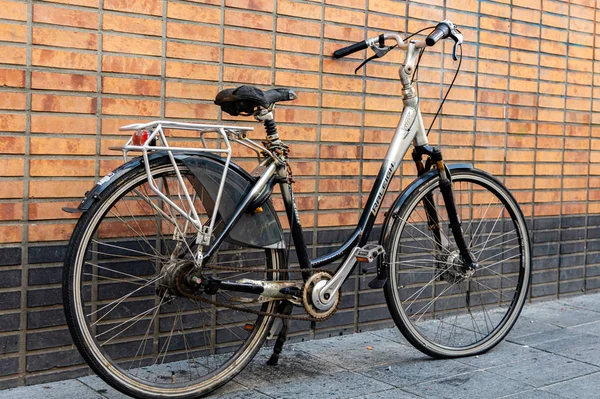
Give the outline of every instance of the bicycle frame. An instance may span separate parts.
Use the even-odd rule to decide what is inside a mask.
[[[281,181],[280,185],[283,200],[299,262],[301,268],[306,270],[302,273],[305,281],[310,277],[310,269],[329,264],[345,256],[345,259],[335,272],[323,291],[337,290],[350,274],[356,262],[354,255],[367,241],[392,178],[411,144],[424,147],[428,144],[418,100],[411,81],[419,48],[424,47],[424,42],[411,42],[404,45],[407,51],[404,65],[400,69],[400,78],[403,85],[403,101],[404,107],[396,130],[355,230],[345,242],[335,251],[315,259],[310,259],[303,237],[303,230],[300,222],[291,184]],[[247,195],[241,202],[223,230],[203,255],[205,261],[210,259],[219,247],[237,220],[248,208],[252,201],[278,173],[285,173],[285,166],[276,166],[273,160]],[[401,43],[402,39],[396,35],[390,34],[385,36]]]

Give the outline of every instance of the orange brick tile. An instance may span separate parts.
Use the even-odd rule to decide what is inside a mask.
[[[299,70],[310,71],[314,71],[318,72],[319,70],[321,59],[316,57],[312,57],[290,54],[281,53],[276,55],[276,60],[275,64],[276,68],[290,69]]]
[[[72,140],[67,138],[37,137],[32,137],[30,144],[30,153],[34,155],[60,155],[64,154],[73,155],[94,155],[96,152],[96,140],[79,138]]]
[[[66,198],[70,197],[83,198],[84,193],[93,187],[94,183],[93,179],[77,180],[36,180],[29,181],[29,192],[30,198]]]
[[[319,76],[317,75],[292,72],[280,71],[276,71],[275,76],[275,84],[281,86],[292,87],[315,88],[319,88]]]
[[[192,40],[203,42],[214,42],[218,43],[220,40],[220,31],[218,27],[206,26],[200,26],[192,24],[169,22],[167,24],[167,37],[174,38]]]
[[[31,132],[34,133],[83,134],[96,134],[96,117],[74,117],[60,116],[40,115],[32,114],[31,119]]]
[[[326,21],[335,22],[345,24],[364,26],[366,17],[365,12],[357,11],[353,11],[344,9],[329,7],[325,7],[324,17]]]
[[[304,53],[315,54],[319,54],[321,44],[319,40],[315,40],[296,37],[280,36],[276,36],[276,50],[288,51]]]
[[[232,7],[244,9],[250,9],[260,11],[272,12],[274,8],[274,0],[264,0],[260,1],[250,0],[226,0],[224,4],[228,7]]]
[[[54,202],[30,202],[28,208],[29,215],[29,220],[51,220],[59,218],[64,219],[77,219],[80,215],[76,213],[67,213],[62,210],[63,207],[67,207],[76,208],[79,204],[79,202],[71,201],[64,202],[66,201],[57,202],[53,201]]]
[[[235,84],[239,83],[256,84],[268,85],[272,83],[272,74],[270,70],[263,70],[243,68],[229,67],[225,67],[223,70],[223,80],[227,82],[235,82]]]
[[[146,96],[160,96],[161,90],[161,82],[157,80],[139,79],[118,78],[110,77],[102,77],[102,93],[122,94]]]
[[[271,15],[257,14],[226,9],[225,12],[225,25],[229,25],[255,29],[272,31],[273,27],[273,16]]]
[[[76,224],[72,223],[68,224],[64,223],[59,224],[32,224],[28,226],[28,230],[29,240],[33,242],[46,241],[55,241],[68,240]]]
[[[378,29],[383,29],[389,31],[393,31],[400,32],[404,30],[404,19],[394,16],[387,16],[376,14],[368,13],[368,27]]]
[[[112,115],[125,115],[148,116],[160,116],[160,101],[139,100],[111,98],[104,98],[102,101],[102,113]]]
[[[103,4],[104,9],[122,11],[132,13],[136,13],[154,15],[158,16],[162,15],[162,4],[163,4],[161,0],[146,0],[142,1],[120,0],[105,0]]]
[[[11,243],[22,242],[22,227],[17,225],[0,225],[0,243],[4,244],[7,243]]]
[[[224,48],[224,62],[227,63],[242,65],[252,65],[266,67],[270,67],[272,64],[272,55],[270,52],[262,51],[256,51],[243,49],[229,48]]]
[[[212,119],[216,119],[218,115],[218,108],[212,104],[177,103],[173,102],[167,102],[165,112],[166,117],[171,118]]]
[[[21,70],[11,69],[0,69],[0,86],[9,87],[25,87],[25,71]]]
[[[210,7],[192,5],[188,4],[168,2],[167,15],[170,18],[188,21],[195,21],[210,24],[219,24],[221,21],[221,13],[219,9]]]
[[[15,158],[0,158],[0,176],[5,177],[12,177],[19,176],[19,177],[24,175],[24,160]]]
[[[1,183],[3,185],[3,189],[0,192],[0,199],[19,199],[23,198],[24,188],[23,181],[15,180],[2,180]]]
[[[3,92],[1,97],[0,95],[0,109],[9,110],[25,110],[26,106],[26,97],[25,93]]]
[[[86,70],[93,71],[97,69],[98,60],[97,55],[93,54],[73,52],[68,51],[34,48],[32,51],[32,65],[60,68]]]
[[[23,214],[23,207],[21,203],[0,203],[0,220],[3,221],[18,220],[22,220]]]
[[[166,87],[166,97],[212,100],[214,99],[219,90],[218,86],[199,84],[176,82],[167,82]]]
[[[58,73],[38,71],[32,71],[32,82],[31,84],[33,89],[50,90],[61,90],[83,92],[95,92],[97,89],[97,80],[96,76],[91,75]]]
[[[301,15],[306,18],[313,19],[320,19],[321,13],[321,6],[303,3],[299,3],[288,0],[278,0],[277,5],[277,13],[283,15],[287,15],[296,17]]]
[[[195,60],[206,61],[213,61],[218,62],[220,58],[220,52],[218,47],[197,45],[193,44],[174,42],[167,42],[166,56],[170,58],[175,58]]]
[[[112,55],[103,55],[102,62],[102,71],[133,74],[152,75],[159,75],[161,72],[161,64],[160,60],[135,57],[128,57]]]
[[[102,24],[105,31],[111,31],[132,33],[144,35],[157,36],[162,36],[162,21],[158,20],[128,16],[105,13],[103,16]]]
[[[352,159],[359,159],[360,155],[360,149],[358,146],[344,145],[320,145],[320,158],[329,158]]]
[[[162,53],[162,44],[160,40],[154,39],[147,39],[135,37],[128,37],[117,35],[104,34],[102,47],[104,52],[117,52],[129,54],[136,54],[160,56]]]
[[[342,94],[322,93],[322,107],[333,108],[358,109],[362,109],[362,103],[363,101],[361,97]]]
[[[354,112],[333,111],[327,110],[322,111],[321,123],[325,125],[350,126],[359,126],[361,122],[361,118],[360,113]]]
[[[0,40],[3,41],[22,43],[25,43],[27,40],[27,27],[24,25],[18,25],[13,23],[9,24],[5,23],[0,23]]]
[[[77,177],[94,176],[96,162],[93,160],[67,160],[45,159],[33,159],[29,161],[30,171],[30,176],[38,177],[47,176],[70,176]]]
[[[19,2],[12,1],[0,0],[0,8],[2,11],[1,15],[3,19],[15,20],[20,21],[27,21],[27,4]]]
[[[320,37],[320,33],[322,29],[321,24],[317,22],[302,20],[291,19],[280,16],[278,16],[276,20],[276,31],[282,33],[287,33],[295,35],[303,36],[307,36]]]
[[[26,50],[24,47],[6,46],[0,45],[0,54],[2,54],[2,63],[6,64],[25,65],[26,63]]]
[[[342,26],[340,25],[336,25],[326,24],[324,27],[324,37],[329,39],[333,39],[351,41],[355,42],[359,41],[364,40],[364,30],[360,28]]]
[[[32,111],[55,112],[84,113],[95,114],[97,110],[97,98],[93,97],[71,96],[64,96],[45,94],[40,94],[34,93],[32,96]]]
[[[218,80],[219,68],[215,65],[210,65],[191,63],[184,63],[169,61],[166,65],[166,76],[169,77],[204,80]]]
[[[0,142],[0,153],[5,154],[24,154],[25,148],[25,138],[16,136],[3,136]]]
[[[268,33],[252,33],[252,46],[249,45],[247,38],[247,32],[236,30],[229,29],[225,29],[224,36],[224,43],[229,44],[241,46],[247,46],[253,48],[258,48],[271,49],[273,39],[272,34]]]
[[[21,114],[0,114],[0,131],[9,132],[21,132],[25,131],[25,125],[26,121],[25,119],[25,115]]]
[[[97,34],[85,32],[41,27],[33,27],[32,43],[36,44],[61,47],[74,48],[92,50],[96,50],[98,46],[98,41]]]
[[[89,11],[76,10],[39,4],[34,4],[33,9],[33,20],[34,22],[66,26],[94,29],[98,29],[98,13]]]

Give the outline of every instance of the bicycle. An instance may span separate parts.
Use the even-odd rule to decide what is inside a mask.
[[[424,41],[409,40],[391,32],[335,51],[336,59],[371,47],[380,58],[395,47],[407,53],[400,70],[404,106],[398,127],[354,232],[336,251],[310,260],[293,194],[293,176],[288,160],[289,148],[279,137],[273,113],[275,103],[296,98],[295,92],[288,89],[261,90],[250,85],[221,91],[214,102],[231,115],[246,115],[264,123],[267,135],[261,145],[247,138],[249,128],[160,121],[126,126],[121,129],[135,132],[121,149],[126,163],[99,181],[76,209],[64,210],[81,213],[66,255],[63,282],[64,305],[70,332],[83,358],[102,379],[120,391],[138,398],[190,398],[208,394],[233,378],[251,361],[269,334],[277,336],[269,364],[276,365],[286,338],[290,320],[324,321],[335,313],[341,297],[340,287],[358,263],[376,263],[376,276],[368,286],[382,289],[394,321],[407,340],[422,352],[438,359],[482,354],[498,344],[513,327],[525,302],[531,274],[531,249],[525,218],[510,191],[496,178],[467,164],[445,165],[440,149],[429,145],[413,83],[423,51],[446,37],[454,40],[453,58],[461,47],[463,34],[448,20],[438,23]],[[378,245],[366,243],[388,187],[411,143],[418,176],[398,197],[386,215]],[[289,268],[286,239],[270,198],[275,186],[279,184],[300,268]],[[259,163],[251,174],[231,161],[231,143],[236,142],[255,152]],[[165,130],[196,131],[203,146],[196,148],[170,146]],[[320,268],[337,260],[343,260],[334,273]],[[129,151],[142,152],[141,156],[128,161]],[[282,320],[279,332],[274,327],[274,319]],[[291,312],[300,306],[308,316]],[[303,279],[291,279],[298,272]]]

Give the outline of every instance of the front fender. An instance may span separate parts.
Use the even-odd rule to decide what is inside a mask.
[[[407,200],[421,185],[434,178],[438,175],[437,169],[433,169],[414,180],[410,185],[406,187],[392,205],[388,212],[383,225],[379,241],[380,245],[387,249],[388,240],[389,241],[394,220],[402,207]],[[383,264],[385,260],[386,256],[382,257],[378,257],[377,278],[380,280],[384,280],[388,278],[388,268]],[[473,164],[455,164],[453,165],[445,165],[451,177],[452,171],[465,170],[473,170]]]
[[[279,248],[286,246],[279,220],[270,200],[262,205],[263,212],[247,213],[242,215],[230,232],[226,241],[238,245],[250,246],[258,248]],[[204,154],[174,154],[176,159],[186,165],[190,170],[195,178],[189,180],[209,211],[213,211],[220,184],[220,179],[223,173],[225,162],[222,158],[208,153]],[[218,213],[218,217],[226,222],[234,212],[238,203],[251,188],[256,179],[236,164],[230,163]],[[94,202],[100,200],[104,191],[112,184],[125,174],[142,165],[143,157],[138,157],[122,165],[99,180],[91,190],[87,192],[77,209],[64,209],[71,212],[87,212]],[[168,153],[160,151],[149,155],[149,162],[162,158],[168,157]],[[217,221],[215,234],[225,224]]]

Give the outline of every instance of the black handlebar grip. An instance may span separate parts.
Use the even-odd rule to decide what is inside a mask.
[[[363,42],[358,42],[344,48],[336,50],[333,54],[334,58],[341,58],[353,53],[366,49],[368,45],[366,41],[361,41]]]
[[[436,44],[440,39],[444,39],[448,37],[450,33],[450,28],[447,24],[442,22],[437,25],[434,31],[430,33],[426,39],[427,46],[432,46]]]

